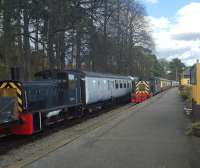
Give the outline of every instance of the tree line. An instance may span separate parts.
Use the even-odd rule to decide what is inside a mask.
[[[146,14],[144,5],[136,0],[1,0],[0,7],[0,79],[8,78],[10,67],[20,67],[21,75],[23,79],[33,79],[33,74],[39,71],[49,69],[51,70],[56,69],[62,70],[67,69],[79,69],[91,71],[111,73],[143,77],[154,76],[162,76],[163,67],[161,63],[156,57],[154,53],[154,43],[148,28],[148,23],[145,18]]]

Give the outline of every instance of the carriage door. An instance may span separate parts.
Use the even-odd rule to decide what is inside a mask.
[[[113,93],[111,92],[113,92],[112,88],[113,90],[113,81],[108,80],[108,93],[110,98],[112,98]]]
[[[80,83],[81,97],[81,101],[84,105],[85,103],[86,100],[85,99],[86,94],[85,96],[85,79],[83,78],[80,79]]]
[[[78,95],[78,91],[79,92],[77,88],[77,76],[74,75],[76,74],[68,74],[68,95],[69,103],[70,105],[74,105],[78,103],[78,97],[79,99]]]

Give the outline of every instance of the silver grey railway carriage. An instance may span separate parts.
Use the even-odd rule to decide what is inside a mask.
[[[128,98],[130,98],[130,96],[132,89],[132,81],[129,77],[113,75],[108,75],[96,73],[88,72],[83,72],[83,76],[82,80],[84,80],[85,86],[85,104],[88,105],[114,100],[124,100]]]

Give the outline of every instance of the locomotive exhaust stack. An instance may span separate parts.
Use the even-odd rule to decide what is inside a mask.
[[[11,80],[17,81],[15,80],[20,80],[20,68],[18,67],[13,67],[10,69],[11,73]]]

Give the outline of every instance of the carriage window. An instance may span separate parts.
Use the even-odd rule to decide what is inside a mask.
[[[72,89],[76,88],[76,80],[75,75],[71,74],[68,75],[69,82],[68,80],[69,84],[69,88]]]
[[[98,81],[98,88],[100,88],[101,84],[100,86],[100,81]]]
[[[123,86],[121,82],[120,83],[120,88],[124,87]]]
[[[115,88],[118,89],[119,87],[119,85],[116,79],[115,84]]]
[[[127,86],[125,82],[124,84],[124,88],[128,87]]]
[[[93,79],[93,85],[97,84],[96,83],[95,79],[94,81]]]

